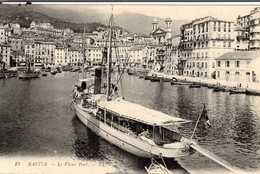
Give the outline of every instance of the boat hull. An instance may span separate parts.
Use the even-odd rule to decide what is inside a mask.
[[[40,72],[19,72],[18,74],[18,78],[21,79],[25,79],[38,78],[40,74]]]
[[[6,78],[6,74],[1,72],[0,73],[0,80],[2,78]]]
[[[184,138],[183,142],[179,142],[175,144],[177,148],[169,148],[161,146],[153,145],[149,144],[149,143],[131,135],[127,134],[115,129],[107,124],[100,121],[95,118],[92,113],[87,111],[87,109],[83,109],[79,104],[74,103],[74,110],[77,116],[81,121],[84,125],[85,125],[96,134],[109,142],[126,151],[137,156],[147,158],[159,158],[161,154],[163,157],[170,158],[174,158],[178,157],[187,156],[195,152],[192,149],[188,144],[188,140]]]
[[[246,89],[246,95],[255,95],[260,96],[260,91],[258,90],[254,90]]]

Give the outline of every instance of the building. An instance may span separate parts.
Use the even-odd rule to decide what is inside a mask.
[[[147,62],[148,64],[147,59],[148,61],[147,54],[147,48],[144,46],[139,47],[135,46],[134,46],[128,50],[130,58],[129,61],[129,65],[132,67],[147,67]]]
[[[1,61],[5,62],[7,67],[11,66],[10,65],[11,48],[12,47],[8,44],[4,43],[0,43],[0,61]]]
[[[171,38],[171,24],[172,20],[170,18],[166,18],[165,23],[165,29],[160,28],[158,25],[157,19],[154,19],[152,23],[152,31],[151,35],[153,39],[153,42],[156,44],[162,44],[167,42],[167,39]]]
[[[12,50],[14,51],[19,50],[23,50],[23,38],[17,35],[11,35],[13,36],[9,36],[9,43],[11,47]]]
[[[234,23],[230,21],[221,20],[208,16],[207,17],[196,19],[189,23],[185,24],[181,26],[181,30],[180,55],[181,61],[185,62],[183,74],[187,76],[200,77],[215,78],[215,58],[220,56],[228,52],[232,52],[235,46],[234,41],[235,36],[234,31]]]
[[[249,48],[249,27],[250,15],[247,15],[243,16],[238,16],[236,23],[235,31],[236,33],[236,45],[235,49],[238,50],[248,50]]]
[[[260,50],[255,50],[257,51],[242,51],[232,52],[224,54],[216,59],[217,64],[216,65],[216,79],[229,81],[244,82],[259,82],[260,78],[260,71],[259,67],[260,63]]]
[[[91,65],[100,65],[102,61],[102,54],[103,46],[97,46],[91,45],[87,45],[86,50],[86,57],[87,61],[89,61]]]

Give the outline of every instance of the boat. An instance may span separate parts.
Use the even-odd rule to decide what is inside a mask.
[[[47,74],[48,73],[44,72],[43,71],[42,76],[47,76]]]
[[[151,78],[150,76],[150,81],[153,82],[160,82],[162,78],[162,77],[157,76],[156,74],[152,74]]]
[[[0,60],[0,64],[2,64],[2,68],[0,70],[0,79],[6,78],[7,77],[6,72],[5,66],[5,62],[4,62]]]
[[[26,71],[19,71],[18,74],[18,78],[21,79],[25,79],[38,78],[40,74],[40,72],[38,71],[28,70],[24,70]]]
[[[164,77],[163,80],[165,82],[171,82],[172,78]]]
[[[235,87],[231,88],[229,92],[231,93],[229,94],[245,94],[246,93],[246,89],[244,88],[238,87]]]
[[[189,88],[201,88],[201,85],[196,83],[191,83],[190,85],[189,83]]]
[[[207,87],[210,89],[214,89],[212,88],[216,87],[216,84],[207,84]]]
[[[102,78],[102,66],[95,69],[94,77],[85,78],[79,79],[75,87],[72,97],[73,98],[71,106],[72,106],[76,115],[82,123],[97,135],[118,147],[130,153],[140,157],[149,158],[157,158],[161,157],[172,158],[187,156],[192,154],[195,152],[193,148],[190,148],[190,140],[181,134],[178,128],[178,125],[191,122],[188,120],[176,117],[130,102],[116,95],[117,86],[111,83],[111,67],[112,55],[107,53],[107,47],[104,47],[103,58],[105,58],[108,54],[107,73],[106,83],[102,85],[104,78]],[[112,23],[113,13],[110,18],[109,43],[109,51],[111,54],[112,34]]]
[[[52,68],[50,72],[52,75],[56,75],[57,71],[58,72],[56,68]]]
[[[166,165],[163,165],[159,163],[154,159],[152,157],[151,161],[151,165],[150,163],[149,167],[144,166],[146,167],[145,168],[148,174],[173,174],[172,172],[167,169]]]
[[[213,87],[213,92],[229,92],[231,89],[231,87],[229,87],[221,85],[215,85],[215,87]]]
[[[28,59],[26,55],[26,62],[25,66],[26,65],[25,69],[21,70],[18,71],[18,78],[21,79],[27,79],[38,78],[40,75],[40,70],[36,70],[34,67],[35,65],[32,60],[31,62],[31,60],[30,58]],[[32,65],[32,69],[31,67]]]
[[[248,89],[247,87],[246,91],[246,95],[255,95],[260,96],[260,90]]]
[[[171,83],[171,85],[190,85],[190,83],[186,81],[184,81],[172,80]]]

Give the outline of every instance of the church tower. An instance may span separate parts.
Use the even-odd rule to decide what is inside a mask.
[[[171,38],[172,34],[171,23],[172,23],[172,19],[170,18],[166,18],[165,21],[165,31],[167,32],[166,36],[166,40],[167,39]]]
[[[154,30],[158,29],[158,22],[156,18],[155,17],[152,23],[152,31],[156,31]]]

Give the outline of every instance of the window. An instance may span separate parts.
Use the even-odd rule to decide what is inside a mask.
[[[215,63],[213,61],[212,66],[212,68],[215,68]]]
[[[214,47],[216,43],[214,42],[216,41],[213,41],[213,45]]]
[[[220,72],[218,70],[217,72],[217,76],[219,79],[220,75]]]
[[[205,68],[207,68],[207,62],[205,62]]]
[[[226,42],[224,40],[223,45],[223,47],[226,47]]]
[[[217,67],[221,67],[221,61],[217,61]]]
[[[230,62],[228,61],[226,61],[226,67],[230,67]]]
[[[239,68],[240,61],[239,63],[239,61],[235,61],[235,67],[238,68]]]

